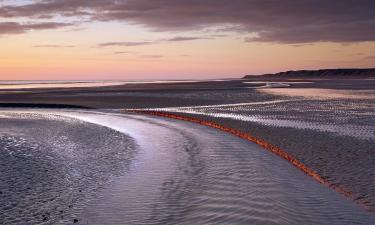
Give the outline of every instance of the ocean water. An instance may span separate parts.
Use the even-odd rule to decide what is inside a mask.
[[[19,90],[26,89],[47,88],[68,88],[89,87],[94,87],[111,86],[122,85],[125,83],[124,82],[102,81],[0,81],[0,90]]]
[[[59,81],[53,80],[32,80],[10,81],[12,80],[4,81],[0,80],[0,90],[13,90],[32,89],[55,88],[75,88],[96,87],[117,86],[121,85],[130,84],[146,84],[179,83],[194,83],[200,81],[188,80],[174,80],[140,81],[101,81],[89,80],[91,81],[83,80],[82,81],[76,80],[63,80]]]

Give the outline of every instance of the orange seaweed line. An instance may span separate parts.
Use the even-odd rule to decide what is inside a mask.
[[[231,134],[254,143],[262,147],[266,150],[273,153],[289,162],[294,166],[309,176],[310,176],[318,182],[334,190],[364,207],[367,211],[375,212],[375,209],[372,208],[365,203],[359,200],[354,197],[353,193],[340,186],[336,185],[325,179],[313,170],[305,165],[290,154],[283,150],[271,144],[266,141],[253,136],[249,134],[233,128],[226,127],[217,123],[209,121],[201,120],[196,118],[169,113],[165,112],[145,110],[124,110],[130,112],[150,115],[163,117],[186,121],[200,124],[206,126],[214,128]]]

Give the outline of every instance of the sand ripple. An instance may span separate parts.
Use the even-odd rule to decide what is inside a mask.
[[[375,219],[375,215],[364,210],[339,194],[321,185],[285,161],[254,144],[222,132],[195,124],[179,121],[142,116],[76,111],[67,112],[57,111],[53,112],[37,112],[35,116],[27,113],[4,113],[14,118],[2,118],[0,141],[2,154],[7,158],[0,158],[1,198],[6,204],[0,208],[2,224],[21,224],[29,221],[36,224],[70,224],[76,219],[78,224],[337,224],[371,224]],[[59,217],[62,210],[64,218]]]

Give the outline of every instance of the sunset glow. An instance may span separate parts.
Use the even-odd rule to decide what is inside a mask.
[[[0,80],[33,79],[94,79],[107,80],[198,79],[226,77],[240,77],[246,74],[257,74],[296,69],[340,68],[351,67],[372,67],[375,62],[375,32],[367,28],[374,26],[372,15],[374,5],[370,0],[351,9],[351,15],[346,14],[347,9],[337,10],[345,7],[345,2],[334,2],[323,4],[318,8],[308,3],[301,5],[288,0],[283,7],[261,1],[249,1],[237,0],[230,3],[225,1],[205,1],[201,4],[196,1],[174,1],[164,0],[148,1],[144,0],[116,1],[72,1],[68,0],[28,1],[0,1]],[[289,14],[290,10],[301,13]],[[350,37],[350,33],[355,33],[356,37]]]

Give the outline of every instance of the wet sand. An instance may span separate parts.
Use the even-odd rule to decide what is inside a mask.
[[[4,110],[0,113],[7,122],[2,128],[2,143],[7,143],[1,165],[15,170],[11,173],[2,173],[1,178],[8,181],[2,188],[2,202],[7,203],[1,208],[3,223],[21,224],[26,221],[41,224],[226,224],[368,224],[375,219],[375,215],[362,209],[338,193],[321,185],[277,156],[270,154],[256,145],[219,131],[191,123],[145,116],[111,112],[72,110]],[[12,174],[13,179],[6,178],[7,174]],[[48,135],[44,132],[47,127],[50,131]]]
[[[277,89],[279,94],[272,93],[274,100],[269,101],[261,99],[265,94],[269,94],[274,89],[255,89],[260,98],[246,103],[212,104],[196,106],[152,108],[146,110],[154,111],[170,112],[203,120],[215,122],[229,128],[234,128],[270,143],[284,150],[312,169],[325,179],[337,186],[349,191],[357,203],[366,205],[374,211],[375,205],[374,172],[374,158],[372,157],[375,144],[375,95],[369,94],[375,91],[371,89],[364,89],[354,86],[350,89],[323,89],[320,93],[315,86],[311,92],[308,87],[296,97],[288,94],[296,89],[294,88]],[[365,91],[365,97],[361,97]]]
[[[91,199],[96,197],[99,190],[109,183],[112,179],[126,171],[132,158],[135,154],[135,142],[130,137],[111,129],[52,114],[41,114],[30,112],[26,114],[21,111],[8,111],[1,112],[0,145],[1,156],[0,163],[0,189],[1,193],[0,224],[71,224],[77,217],[77,212]]]
[[[116,110],[125,109],[141,109],[158,110],[176,113],[216,122],[239,130],[265,140],[291,154],[330,182],[346,189],[353,193],[354,200],[373,208],[375,204],[374,176],[375,166],[373,155],[375,118],[374,112],[375,98],[372,94],[375,88],[375,80],[300,80],[296,83],[284,88],[278,88],[277,93],[269,87],[259,88],[272,81],[246,83],[252,80],[236,80],[201,82],[197,83],[139,84],[131,84],[123,86],[92,88],[48,89],[24,90],[20,92],[0,91],[0,106],[16,107],[20,103],[28,103],[27,107],[42,108],[49,104],[62,108],[85,107]],[[369,217],[360,214],[350,220],[342,219],[341,224],[357,223]],[[318,210],[316,214],[310,212],[311,216],[304,221],[320,221],[319,213],[323,213]],[[119,187],[125,186],[121,182],[112,189],[124,194]],[[342,216],[330,216],[325,214],[329,221],[339,222],[332,219]],[[303,89],[296,95],[289,95],[296,92],[292,89]],[[354,203],[354,208],[359,207],[361,212],[367,211]],[[287,214],[295,211],[291,208],[283,212]],[[331,200],[317,198],[319,203]],[[247,212],[247,214],[258,215],[257,211]],[[366,92],[366,98],[357,98]],[[298,213],[308,212],[307,207]],[[117,199],[108,194],[108,199]],[[99,188],[107,189],[107,184]],[[7,129],[16,125],[11,123]],[[291,80],[279,80],[286,83]],[[291,220],[294,224],[298,224],[296,220]],[[1,121],[7,118],[1,116]],[[119,170],[123,175],[125,170]],[[250,218],[243,218],[245,222]],[[346,198],[340,195],[341,200]],[[348,211],[349,216],[353,209]],[[230,217],[230,213],[225,215]]]
[[[170,107],[237,103],[256,102],[268,100],[283,99],[283,96],[274,95],[260,92],[259,89],[249,89],[249,87],[262,87],[270,81],[264,81],[263,83],[258,80],[254,83],[245,83],[254,81],[248,80],[236,79],[238,80],[227,80],[187,83],[126,84],[126,85],[103,87],[79,88],[22,89],[22,91],[18,90],[0,90],[0,105],[6,103],[24,103],[47,104],[61,104],[81,106],[95,108],[121,109],[126,108]],[[277,80],[277,82],[298,82],[296,84],[292,84],[290,88],[316,88],[326,90],[351,90],[366,91],[375,89],[375,79],[355,80],[346,79],[344,80]]]

